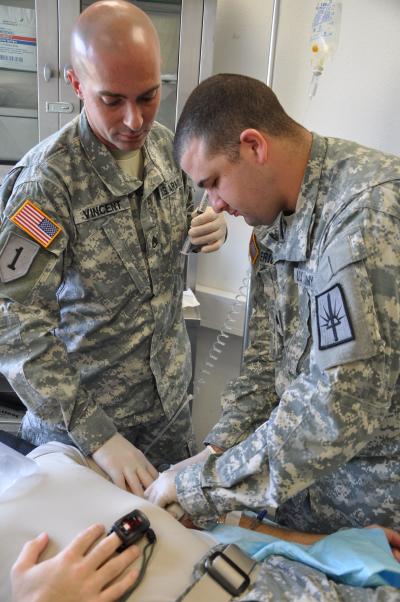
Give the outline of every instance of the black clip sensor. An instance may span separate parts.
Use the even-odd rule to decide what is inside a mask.
[[[108,534],[115,532],[121,540],[122,544],[118,547],[117,552],[121,552],[139,540],[150,531],[153,533],[150,527],[150,522],[144,513],[136,509],[116,521],[112,526]]]

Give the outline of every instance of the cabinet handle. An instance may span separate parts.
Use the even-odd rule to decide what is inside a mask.
[[[70,82],[68,78],[67,74],[70,69],[72,69],[72,65],[70,64],[65,64],[63,68],[63,74],[64,80],[67,85],[70,85]]]
[[[43,77],[46,82],[48,82],[53,76],[53,70],[49,64],[47,62],[44,66],[43,71]]]

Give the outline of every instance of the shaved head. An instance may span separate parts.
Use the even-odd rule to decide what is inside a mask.
[[[91,73],[91,66],[97,57],[107,54],[123,56],[126,52],[128,47],[153,46],[159,51],[159,41],[157,33],[151,20],[143,11],[125,0],[101,0],[91,5],[81,13],[73,29],[71,41],[71,61],[74,70],[78,76],[82,77],[84,73]]]
[[[158,36],[154,26],[148,16],[140,9],[124,0],[103,0],[94,3],[82,12],[76,23],[72,33],[71,50],[72,69],[68,70],[68,78],[77,96],[83,101],[85,113],[93,133],[109,148],[129,151],[142,147],[150,130],[159,106],[161,95],[160,46]]]

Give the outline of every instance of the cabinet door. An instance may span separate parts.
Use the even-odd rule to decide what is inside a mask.
[[[0,163],[11,165],[39,139],[38,124],[38,112],[36,64],[36,33],[35,4],[34,0],[0,0]]]
[[[0,0],[0,165],[4,166],[11,165],[20,159],[22,155],[41,139],[58,129],[59,125],[58,115],[50,115],[46,109],[46,100],[53,98],[58,101],[58,39],[57,2],[53,0]]]

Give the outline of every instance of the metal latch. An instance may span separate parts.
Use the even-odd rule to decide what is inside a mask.
[[[72,113],[74,109],[74,105],[72,103],[66,102],[46,102],[46,112],[55,113]]]
[[[245,554],[234,544],[230,544],[224,551],[217,551],[211,554],[205,561],[205,569],[209,576],[213,578],[220,586],[232,596],[236,597],[246,590],[250,583],[249,575],[256,562],[250,558]]]

